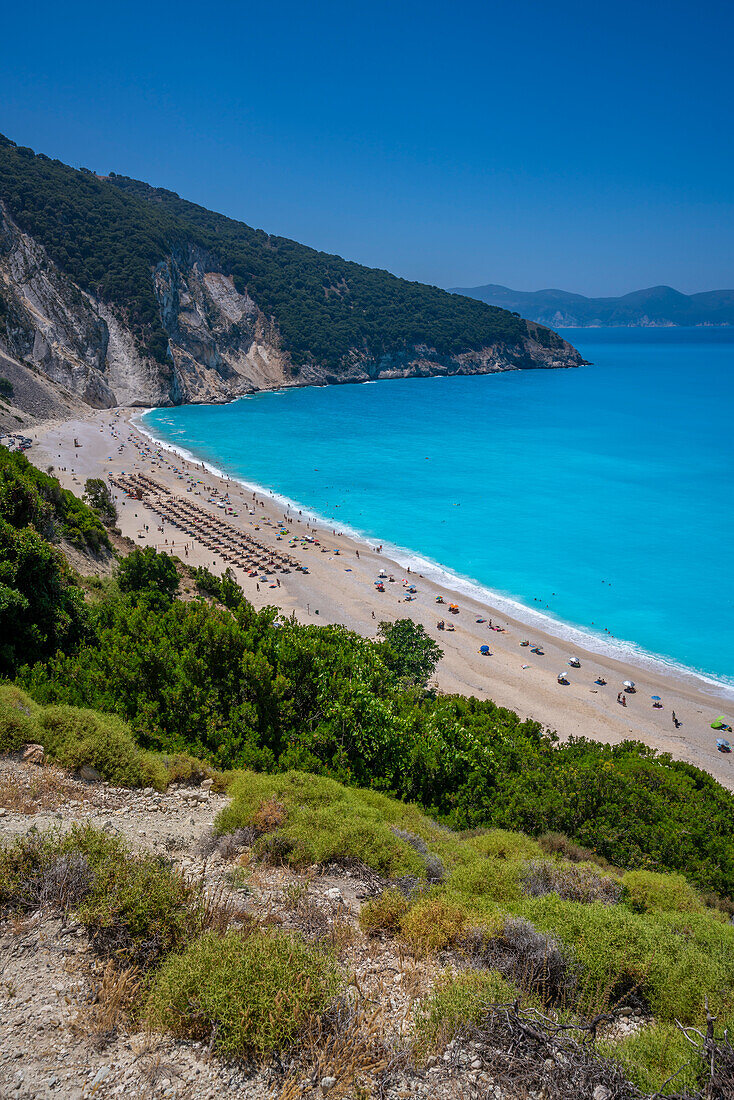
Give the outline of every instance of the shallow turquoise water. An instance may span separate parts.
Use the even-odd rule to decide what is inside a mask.
[[[233,475],[271,489],[341,526],[409,550],[530,608],[616,640],[718,678],[733,678],[734,450],[734,329],[595,330],[564,332],[594,365],[578,369],[516,372],[482,377],[394,381],[261,394],[224,406],[188,406],[149,412],[142,421],[149,432]]]

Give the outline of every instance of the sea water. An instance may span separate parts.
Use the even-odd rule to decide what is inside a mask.
[[[590,632],[593,648],[635,649],[734,686],[734,430],[734,329],[575,329],[563,333],[592,364],[576,369],[516,371],[485,376],[402,380],[262,393],[224,406],[187,406],[148,412],[142,423],[152,434],[233,476],[273,491],[326,520],[330,528],[358,532],[435,572],[441,566],[451,570],[454,584],[470,581],[527,610],[530,622],[549,615],[557,633],[578,638],[571,626]]]

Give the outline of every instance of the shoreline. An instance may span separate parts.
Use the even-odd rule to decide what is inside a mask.
[[[581,736],[613,744],[632,738],[703,769],[734,790],[734,756],[719,754],[710,722],[726,707],[728,686],[681,667],[670,668],[646,654],[618,653],[596,652],[594,635],[515,603],[404,548],[384,546],[382,554],[373,548],[377,540],[339,527],[263,487],[229,475],[150,433],[139,421],[145,408],[93,410],[72,421],[49,421],[25,431],[35,440],[27,456],[42,468],[51,463],[64,486],[82,494],[85,477],[134,472],[145,472],[176,494],[185,494],[194,474],[202,486],[193,495],[228,492],[240,515],[226,521],[247,531],[254,527],[261,542],[274,540],[285,519],[292,534],[319,540],[317,544],[298,545],[292,553],[310,570],[281,577],[274,591],[236,566],[233,570],[248,599],[257,607],[276,603],[282,613],[307,623],[338,623],[373,638],[380,620],[409,617],[420,623],[445,652],[435,677],[440,690],[489,699],[558,733],[561,739]],[[133,541],[177,553],[191,565],[203,565],[221,573],[228,564],[161,521],[146,504],[116,492],[120,527]],[[626,708],[615,702],[624,679],[636,680],[637,693],[628,696]],[[404,607],[403,573],[419,589],[414,600]],[[379,569],[395,576],[395,584],[386,581],[384,594],[374,590]],[[526,638],[543,650],[542,656],[518,645]],[[436,631],[436,620],[443,618],[455,631]],[[574,653],[581,660],[581,669],[569,667],[567,658]],[[447,614],[449,601],[460,604],[460,613],[453,617]],[[480,656],[479,645],[490,644],[491,657]],[[663,696],[662,709],[652,708],[653,695]],[[571,682],[561,687],[556,678],[562,670]],[[188,501],[206,509],[204,495]],[[605,687],[593,683],[600,675],[609,681]],[[505,630],[489,631],[487,619]],[[446,600],[444,606],[435,606],[439,594]],[[681,725],[673,726],[671,711],[675,713]],[[572,634],[560,637],[556,626]]]
[[[444,590],[482,605],[530,630],[554,637],[558,642],[587,651],[601,659],[631,665],[652,675],[667,677],[687,683],[694,689],[702,687],[721,699],[722,703],[734,704],[734,681],[687,666],[672,657],[648,651],[631,640],[606,636],[589,628],[534,609],[517,598],[494,589],[471,577],[461,574],[449,566],[426,556],[420,551],[391,542],[342,522],[340,526],[342,535],[367,548],[373,543],[382,546],[385,559],[413,572]],[[130,423],[155,446],[163,449],[185,461],[205,468],[214,477],[237,484],[266,498],[283,509],[294,509],[313,524],[325,527],[333,526],[334,521],[313,510],[307,505],[248,478],[229,474],[188,449],[157,436],[140,420],[154,408],[146,408],[130,416]]]

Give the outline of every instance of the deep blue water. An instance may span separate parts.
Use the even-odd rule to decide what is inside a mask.
[[[516,372],[481,377],[395,381],[260,394],[225,406],[189,406],[150,412],[143,421],[149,432],[235,476],[271,489],[339,525],[415,552],[528,607],[600,634],[606,627],[615,638],[717,678],[734,678],[734,432],[734,329],[571,329],[564,333],[594,365],[578,369]]]

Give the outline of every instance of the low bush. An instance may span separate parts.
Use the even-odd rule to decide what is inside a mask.
[[[46,905],[64,910],[86,895],[91,885],[90,863],[84,852],[78,850],[74,852],[62,850],[58,832],[38,832],[32,829],[27,835],[0,846],[0,912],[30,911]]]
[[[39,728],[35,718],[38,708],[26,694],[12,685],[2,685],[0,689],[0,754],[17,751],[25,744],[39,741],[40,735]]]
[[[658,1019],[688,1024],[705,1018],[704,1000],[707,994],[712,1012],[729,1011],[734,993],[734,927],[704,913],[653,912],[637,913],[624,904],[612,906],[571,902],[550,894],[544,897],[526,900],[523,910],[538,929],[556,938],[574,957],[580,969],[576,1003],[579,1010],[588,1014],[605,1010],[614,1004],[633,1003],[649,1011]]]
[[[531,896],[541,896],[551,893],[557,893],[561,898],[582,902],[599,901],[604,904],[616,904],[622,896],[622,884],[616,876],[600,874],[593,864],[573,863],[544,860],[534,860],[529,862],[521,875],[521,885],[524,892]]]
[[[468,1024],[480,1024],[490,1004],[504,1004],[513,1002],[519,994],[517,987],[510,983],[497,971],[466,970],[458,974],[445,974],[438,979],[431,994],[420,1007],[416,1015],[415,1026],[415,1048],[419,1058],[442,1050]]]
[[[106,860],[96,868],[92,888],[77,909],[77,917],[85,926],[95,949],[101,954],[128,965],[147,967],[155,965],[169,952],[181,948],[201,927],[200,899],[196,889],[160,858],[147,855],[127,855],[123,858]]]
[[[65,911],[74,910],[79,921],[85,926],[96,951],[126,965],[146,967],[156,964],[168,952],[181,947],[216,917],[196,887],[188,883],[162,859],[153,856],[132,854],[122,840],[89,826],[74,826],[66,834],[56,830],[33,832],[0,848],[0,908],[6,911],[28,911],[44,905]]]
[[[465,910],[438,895],[421,899],[408,910],[400,921],[400,930],[401,938],[416,955],[423,955],[442,950],[457,943],[466,927],[467,919]]]
[[[342,981],[332,954],[306,943],[299,937],[271,931],[252,931],[248,936],[232,930],[221,937],[209,931],[192,942],[183,952],[169,956],[159,971],[147,1002],[146,1017],[150,1026],[187,1039],[212,1040],[221,1054],[227,1057],[264,1056],[288,1046],[320,1014],[324,1012],[338,992]]]
[[[498,860],[516,861],[520,859],[542,859],[543,852],[538,842],[519,832],[512,832],[502,829],[490,829],[465,834],[471,847],[481,856]]]
[[[576,863],[595,863],[605,869],[611,868],[609,861],[592,849],[577,844],[564,834],[556,832],[547,832],[538,837],[538,843],[544,853],[550,855],[559,856]]]
[[[152,786],[164,790],[168,782],[165,769],[151,754],[143,752],[137,745],[126,723],[115,716],[69,706],[43,708],[39,715],[42,744],[51,757],[65,768],[77,769],[84,765],[93,767],[104,779],[117,786]]]
[[[477,858],[464,865],[460,865],[454,869],[448,882],[449,888],[460,895],[470,904],[474,902],[484,910],[489,905],[509,907],[521,904],[523,896],[520,884],[520,876],[524,862],[499,858]]]
[[[391,826],[404,818],[411,820],[420,816],[417,811],[375,792],[344,787],[336,781],[299,772],[289,772],[283,775],[266,775],[243,771],[231,786],[232,800],[217,818],[216,829],[222,833],[257,824],[262,819],[263,807],[278,805],[277,813],[267,810],[268,822],[281,821],[275,831],[263,836],[256,846],[256,852],[273,860],[300,866],[346,858],[357,858],[380,873],[393,877],[411,874],[425,881],[427,874],[425,861],[415,849],[392,832]]]
[[[474,931],[462,942],[462,952],[473,967],[496,971],[515,984],[531,997],[539,999],[543,1004],[566,1004],[571,1001],[577,984],[577,967],[570,952],[555,938],[539,931],[526,919],[508,917],[497,932],[488,934],[479,929]]]
[[[128,725],[118,717],[83,708],[68,706],[41,707],[15,685],[0,685],[0,753],[14,752],[29,742],[41,743],[50,759],[64,767],[74,770],[86,765],[92,767],[106,780],[114,785],[131,787],[152,786],[162,791],[171,782],[198,783],[207,778],[214,779],[214,789],[224,790],[229,778],[225,773],[216,771],[212,766],[185,753],[158,754],[140,749]]]
[[[379,895],[368,900],[362,908],[359,919],[362,930],[369,935],[378,935],[383,934],[394,937],[399,932],[402,919],[410,908],[410,903],[400,891],[394,888],[388,888]]]
[[[618,1043],[600,1042],[600,1052],[618,1063],[626,1076],[646,1095],[654,1094],[663,1096],[684,1094],[693,1095],[697,1093],[702,1066],[680,1028],[672,1023],[658,1023],[640,1029]]]
[[[704,907],[697,893],[681,874],[660,874],[644,870],[628,871],[622,878],[625,899],[637,912],[662,911],[691,912],[702,912]]]

